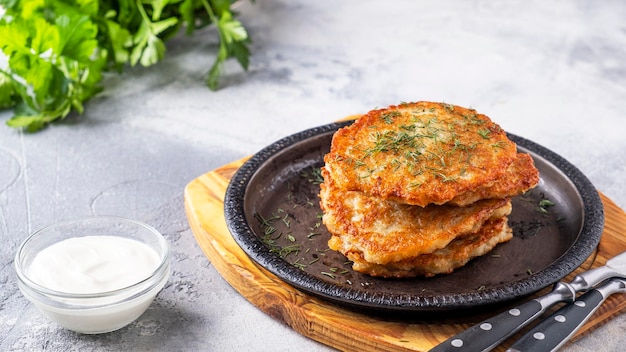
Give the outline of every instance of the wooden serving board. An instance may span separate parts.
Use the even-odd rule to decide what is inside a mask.
[[[491,315],[500,312],[496,310],[481,312],[481,316],[423,321],[384,318],[355,312],[297,290],[252,261],[237,244],[231,235],[225,223],[223,203],[226,189],[231,178],[246,159],[244,158],[209,172],[195,179],[186,186],[184,196],[186,212],[192,230],[198,243],[210,261],[227,282],[249,301],[267,314],[284,323],[299,333],[332,347],[347,351],[427,351],[439,343]],[[605,228],[597,253],[567,278],[571,279],[578,273],[593,267],[603,266],[606,260],[626,250],[626,213],[604,195],[600,194],[605,209]],[[626,306],[626,295],[612,295],[577,333],[574,338],[579,337],[617,314]],[[508,346],[506,342],[495,350],[502,351]],[[535,295],[547,293],[552,288],[546,288]]]

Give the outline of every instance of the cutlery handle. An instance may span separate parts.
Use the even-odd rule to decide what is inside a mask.
[[[569,304],[562,308],[552,315],[544,320],[513,344],[506,352],[542,351],[554,351],[567,341],[586,321],[601,304],[604,298],[597,290],[592,290],[581,296],[574,304]]]
[[[573,288],[568,284],[562,282],[558,282],[550,293],[526,302],[516,307],[503,312],[493,317],[487,319],[452,337],[431,349],[430,352],[457,352],[464,351],[468,352],[489,351],[495,347],[503,341],[528,324],[556,303],[568,300],[573,301],[575,296]]]
[[[538,324],[510,347],[506,352],[545,351],[555,351],[571,338],[576,331],[582,326],[604,301],[611,294],[623,290],[624,284],[622,281],[611,281],[602,286],[589,291],[580,297],[573,303],[565,306]]]
[[[432,352],[469,351],[473,352],[480,351],[488,351],[496,346],[508,337],[526,325],[543,312],[548,307],[543,307],[541,303],[534,299],[522,304],[483,321],[452,337],[430,350]]]

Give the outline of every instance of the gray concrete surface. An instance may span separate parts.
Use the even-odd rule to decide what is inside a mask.
[[[231,161],[253,153],[268,144],[291,133],[378,107],[405,101],[432,100],[473,107],[486,114],[508,130],[550,148],[580,168],[602,192],[622,207],[626,207],[626,141],[623,115],[626,102],[626,3],[617,1],[446,1],[258,1],[240,7],[241,18],[253,37],[250,71],[244,74],[235,63],[228,63],[222,89],[213,93],[203,86],[203,76],[216,54],[215,33],[209,29],[192,38],[180,37],[169,44],[165,60],[155,67],[129,69],[122,75],[105,78],[105,91],[87,104],[85,113],[31,135],[0,125],[0,351],[325,351],[329,348],[301,336],[253,307],[222,279],[196,244],[184,214],[182,193],[186,184],[198,176]],[[18,245],[29,233],[55,221],[90,214],[122,215],[149,223],[165,234],[173,249],[173,276],[150,308],[139,320],[118,332],[89,337],[69,332],[48,321],[18,293],[12,260]],[[582,339],[563,349],[567,351],[620,351],[626,344],[626,315],[622,314]],[[0,112],[0,123],[9,119],[10,111]]]

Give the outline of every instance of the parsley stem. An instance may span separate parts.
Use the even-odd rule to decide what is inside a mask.
[[[218,20],[209,3],[207,0],[202,0],[202,3],[205,8],[206,11],[209,16],[209,17],[213,23],[217,24]],[[220,40],[221,38],[221,33],[220,35]]]

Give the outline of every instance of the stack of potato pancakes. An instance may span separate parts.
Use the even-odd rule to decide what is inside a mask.
[[[508,241],[513,236],[506,217],[511,213],[511,197],[521,194],[534,187],[539,182],[539,174],[530,155],[517,152],[516,144],[508,139],[506,133],[486,116],[469,109],[444,103],[416,102],[371,111],[334,134],[330,151],[324,158],[323,177],[320,193],[323,221],[332,236],[328,243],[330,248],[340,252],[353,262],[353,270],[379,277],[397,277],[431,276],[451,272],[475,257],[483,255],[500,243]]]

